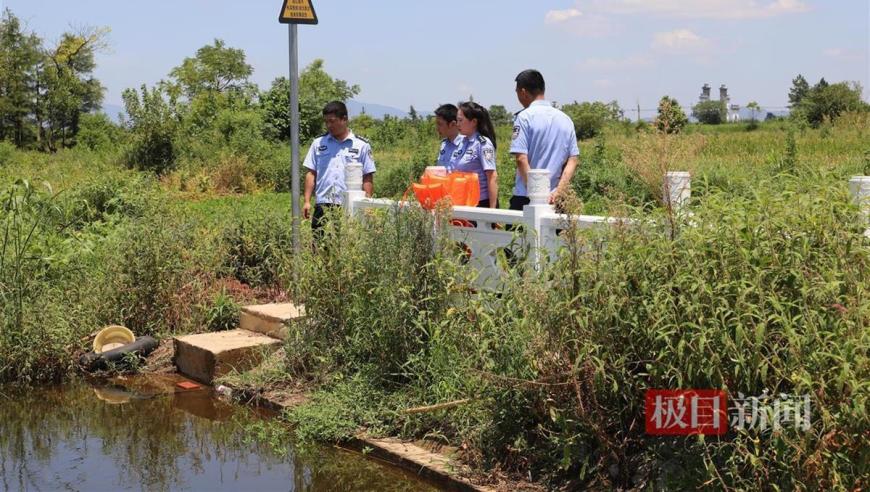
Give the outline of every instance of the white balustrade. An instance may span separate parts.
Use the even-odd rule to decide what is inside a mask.
[[[452,207],[452,218],[475,223],[473,227],[454,225],[449,227],[450,238],[460,244],[470,253],[469,265],[480,273],[476,284],[481,288],[497,289],[501,277],[504,273],[502,265],[498,258],[502,251],[511,250],[516,257],[529,253],[527,260],[533,268],[540,268],[546,259],[555,257],[564,244],[557,231],[573,226],[583,229],[609,227],[632,222],[628,219],[611,217],[557,214],[549,202],[550,188],[549,172],[545,170],[531,170],[528,179],[530,204],[520,211],[461,206]],[[401,204],[393,200],[366,198],[362,188],[362,165],[349,165],[347,169],[347,191],[344,197],[345,210],[351,217],[369,209],[391,209]],[[691,176],[684,172],[668,172],[663,181],[664,203],[676,211],[685,211],[691,197]],[[870,224],[870,176],[855,176],[849,183],[851,192]],[[866,233],[870,238],[870,227]]]

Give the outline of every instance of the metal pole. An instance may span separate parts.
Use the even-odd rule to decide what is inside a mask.
[[[291,176],[292,214],[292,237],[294,254],[298,255],[300,251],[300,238],[301,216],[300,203],[299,134],[300,129],[298,63],[298,33],[296,24],[289,24],[289,53],[290,67],[289,71],[290,89],[291,140]]]

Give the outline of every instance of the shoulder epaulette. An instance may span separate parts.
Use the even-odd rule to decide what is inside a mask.
[[[483,135],[478,135],[478,140],[481,144],[485,144],[487,142],[487,138]]]
[[[371,145],[369,141],[365,138],[358,135],[355,135],[355,137],[359,140],[370,145]]]

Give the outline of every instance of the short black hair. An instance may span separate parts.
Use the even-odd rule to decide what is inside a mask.
[[[324,117],[330,115],[332,115],[341,119],[348,119],[348,111],[346,106],[343,102],[339,101],[332,101],[327,104],[323,109],[322,113]]]
[[[449,123],[457,120],[457,115],[458,109],[455,105],[451,104],[445,104],[438,107],[435,111],[435,116],[441,118]]]
[[[532,69],[522,71],[516,78],[517,89],[524,89],[533,96],[537,96],[541,94],[545,93],[545,82],[542,74],[539,71]]]

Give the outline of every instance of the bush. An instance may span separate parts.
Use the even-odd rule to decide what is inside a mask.
[[[688,119],[677,101],[669,96],[664,96],[660,101],[658,108],[658,114],[654,124],[658,131],[666,134],[679,133],[688,122]]]
[[[79,127],[79,131],[76,137],[77,145],[92,151],[103,152],[111,152],[116,150],[124,140],[125,136],[123,130],[109,119],[105,113],[89,113],[80,115]]]
[[[571,118],[574,124],[577,138],[583,140],[593,138],[600,134],[607,123],[616,122],[620,121],[623,114],[616,101],[611,102],[606,104],[602,102],[588,102],[578,103],[576,102],[564,105],[561,109]]]
[[[4,141],[0,141],[0,167],[5,166],[11,162],[15,154],[16,150],[15,146],[12,143]]]
[[[212,332],[231,330],[235,329],[239,327],[241,307],[235,301],[226,291],[221,291],[215,295],[210,304],[205,308],[205,318],[207,331]]]
[[[705,124],[717,125],[725,122],[727,117],[727,109],[724,102],[711,100],[711,101],[700,102],[693,107],[692,116],[696,118],[700,123]]]
[[[227,229],[223,234],[222,241],[226,246],[225,266],[234,278],[253,287],[265,286],[270,287],[278,284],[281,261],[291,249],[291,239],[290,221],[284,217],[259,214],[253,217],[247,217]]]
[[[174,139],[176,134],[178,118],[176,101],[170,98],[167,102],[160,87],[149,90],[144,84],[141,88],[141,97],[132,89],[126,90],[123,95],[127,115],[131,119],[125,123],[131,134],[131,141],[125,151],[123,161],[128,167],[143,170],[148,170],[160,175],[172,170],[176,164],[176,151]]]
[[[793,109],[792,113],[794,118],[805,121],[815,128],[819,127],[823,122],[836,120],[842,113],[858,111],[863,112],[870,111],[870,106],[862,100],[862,87],[856,83],[852,84],[844,82],[833,84],[819,84],[813,87],[809,92]]]

